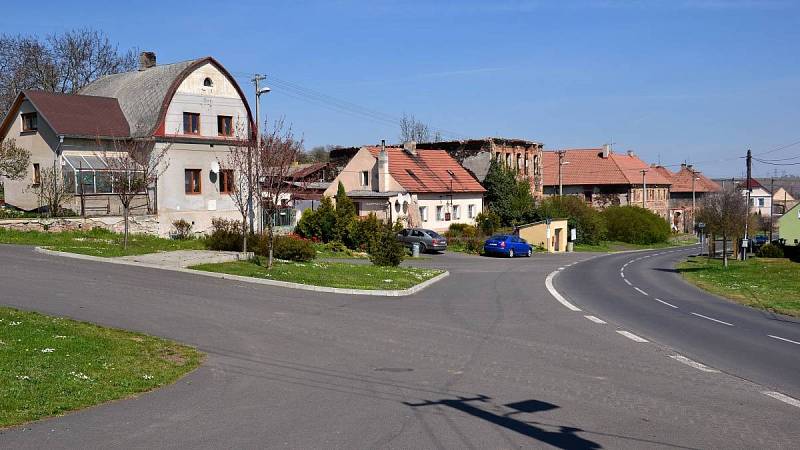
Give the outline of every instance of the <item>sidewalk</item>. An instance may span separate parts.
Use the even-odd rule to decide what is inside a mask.
[[[238,252],[228,252],[205,250],[177,250],[179,251],[164,252],[120,257],[115,259],[144,264],[153,267],[176,268],[185,268],[193,265],[219,263],[228,262],[237,260]]]

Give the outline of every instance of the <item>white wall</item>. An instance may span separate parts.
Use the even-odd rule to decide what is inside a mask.
[[[428,209],[428,214],[427,221],[423,221],[419,226],[425,228],[429,228],[439,232],[446,231],[452,223],[463,223],[471,225],[475,225],[475,217],[470,218],[468,212],[469,205],[475,205],[475,216],[483,211],[483,199],[482,194],[460,193],[454,193],[452,200],[452,205],[449,195],[441,194],[418,194],[416,203],[420,207],[426,206]],[[443,212],[451,212],[451,221],[437,220],[436,211],[436,206],[442,206]],[[452,214],[454,205],[460,206],[460,218],[456,219]]]

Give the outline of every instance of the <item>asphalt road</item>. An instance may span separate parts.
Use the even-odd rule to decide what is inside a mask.
[[[517,448],[793,448],[800,439],[800,409],[764,395],[762,387],[729,374],[704,372],[670,359],[674,351],[661,345],[635,342],[617,333],[612,325],[596,323],[562,306],[545,290],[545,277],[553,270],[592,256],[587,254],[547,255],[508,260],[450,254],[434,256],[424,264],[449,268],[452,276],[413,296],[401,298],[354,297],[290,290],[153,269],[89,262],[34,253],[31,248],[0,246],[0,304],[150,333],[195,345],[208,354],[205,364],[175,384],[147,394],[0,431],[0,448]],[[580,270],[580,264],[563,272]]]
[[[800,320],[777,314],[740,305],[704,292],[686,283],[674,269],[676,263],[699,251],[699,246],[686,249],[629,253],[606,256],[582,263],[558,276],[554,284],[559,291],[576,304],[600,317],[607,318],[639,335],[674,348],[690,359],[752,381],[796,398],[800,398]]]

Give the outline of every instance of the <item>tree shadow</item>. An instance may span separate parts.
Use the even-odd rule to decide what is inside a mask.
[[[506,404],[505,406],[516,411],[501,415],[484,410],[470,404],[468,402],[487,402],[490,398],[483,395],[470,398],[460,397],[453,399],[444,399],[436,401],[425,401],[418,403],[403,402],[407,405],[414,408],[428,406],[446,406],[531,438],[561,449],[599,449],[603,447],[597,443],[580,437],[576,433],[584,430],[578,428],[559,426],[559,431],[548,431],[512,417],[513,415],[553,410],[559,408],[559,406],[546,402],[535,400],[529,400]]]

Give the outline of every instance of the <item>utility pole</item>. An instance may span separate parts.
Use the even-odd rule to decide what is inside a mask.
[[[769,227],[770,225],[769,234],[769,242],[772,243],[773,237],[773,224],[774,206],[773,208],[774,200],[774,178],[772,177],[770,185],[770,193],[772,197],[770,199],[770,214]]]
[[[563,196],[562,171],[562,166],[569,163],[564,161],[565,156],[566,152],[565,150],[560,150],[557,152],[559,157],[558,170],[559,193],[559,196]]]
[[[248,208],[249,229],[250,233],[254,233],[254,226],[255,214],[253,202],[254,191],[251,146],[248,146],[247,156],[248,184],[248,188],[249,192],[247,210]],[[259,86],[260,82],[266,79],[266,75],[255,74],[251,81],[255,84],[256,106],[256,115],[255,119],[256,135],[256,146],[257,152],[261,150],[260,108],[260,95],[263,93]],[[259,202],[261,197],[260,189],[258,189]],[[256,185],[258,185],[258,180],[256,180]],[[269,92],[268,87],[266,92]]]
[[[692,226],[692,231],[695,232],[695,224],[696,202],[696,180],[698,179],[697,174],[698,172],[691,167],[689,167],[689,171],[691,172],[692,176],[692,218],[691,222]]]
[[[746,158],[746,174],[747,202],[744,240],[747,240],[747,246],[743,247],[742,256],[742,260],[747,260],[747,251],[749,247],[749,228],[750,208],[752,189],[752,184],[751,180],[752,172],[752,157],[751,150],[748,148]]]
[[[642,199],[642,207],[646,209],[647,195],[646,173],[648,172],[648,169],[641,169],[640,171],[642,175],[643,184]]]

